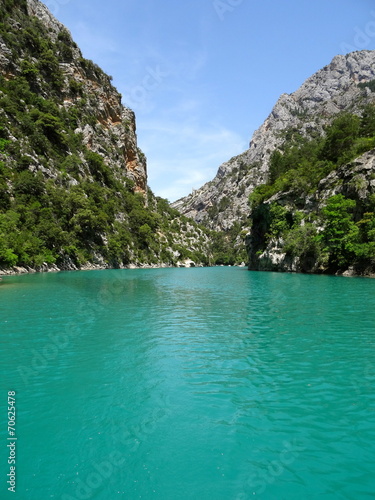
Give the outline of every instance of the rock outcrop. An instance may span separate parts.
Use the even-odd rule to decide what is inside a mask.
[[[227,230],[236,222],[242,219],[245,228],[248,211],[248,197],[256,187],[267,180],[269,172],[269,162],[271,155],[285,140],[287,134],[296,129],[307,136],[323,134],[324,127],[340,112],[346,111],[355,113],[360,105],[373,101],[374,96],[370,89],[357,87],[359,83],[368,82],[375,79],[375,51],[359,51],[344,55],[336,56],[331,63],[310,77],[295,93],[282,95],[265,121],[252,137],[248,150],[221,165],[215,178],[188,196],[174,202],[173,206],[183,214],[205,224],[212,229]]]
[[[336,195],[343,195],[346,199],[355,200],[354,219],[360,220],[371,197],[375,198],[375,150],[371,150],[349,163],[340,167],[321,180],[316,191],[307,195],[304,199],[297,199],[294,192],[279,192],[264,202],[260,208],[257,222],[246,238],[246,245],[249,258],[249,269],[261,271],[299,272],[320,273],[329,271],[328,262],[323,262],[322,256],[317,255],[316,249],[311,245],[318,234],[322,232],[323,226],[319,217],[330,198]],[[276,204],[285,210],[285,215],[291,219],[298,213],[301,220],[301,230],[306,226],[306,221],[310,222],[310,229],[315,235],[310,240],[310,247],[298,256],[292,255],[284,238],[280,236],[266,237],[266,234],[270,227],[270,209],[272,204]],[[367,258],[365,266],[359,269],[359,274],[373,274],[375,270],[375,252],[371,258]],[[340,274],[349,275],[356,274],[355,267],[349,265],[349,269],[340,272]],[[364,218],[372,219],[375,227],[374,214],[367,213]],[[307,241],[310,235],[305,231],[304,237]],[[363,219],[357,226],[364,222]]]
[[[112,84],[112,79],[94,62],[85,58],[67,30],[39,0],[8,0],[0,4],[0,272],[27,272],[117,267],[173,265],[189,259],[198,265],[211,263],[212,255],[209,231],[180,216],[166,201],[154,196],[147,184],[146,157],[137,146],[136,123],[134,112],[122,104],[121,95]]]
[[[79,108],[80,112],[77,116],[77,126],[75,132],[78,136],[82,134],[84,144],[92,151],[99,154],[117,175],[118,179],[124,178],[124,174],[134,182],[135,191],[146,194],[147,188],[147,177],[146,160],[143,154],[138,148],[137,144],[135,116],[133,111],[123,105],[121,101],[121,95],[111,83],[111,78],[107,75],[93,62],[83,58],[80,50],[72,39],[68,30],[55,18],[44,4],[38,0],[26,0],[27,15],[43,25],[51,41],[60,51],[56,55],[58,63],[57,71],[61,72],[62,83],[58,91],[61,104],[68,112],[73,108]],[[20,75],[29,75],[38,61],[40,54],[34,49],[28,50],[20,45],[20,57],[16,59],[12,50],[5,41],[0,38],[0,71],[8,80]],[[41,94],[46,96],[46,92],[43,88],[43,74],[35,77],[34,85],[39,88]],[[15,18],[11,21],[16,29],[23,30],[22,23]],[[82,157],[81,171],[87,170],[86,159]],[[22,64],[28,64],[28,74]]]

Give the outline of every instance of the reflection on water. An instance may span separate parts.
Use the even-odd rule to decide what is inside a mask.
[[[373,387],[375,375],[374,343],[375,297],[373,280],[253,272],[232,268],[103,271],[12,277],[1,283],[0,305],[2,388],[16,390],[19,407],[18,433],[24,444],[19,457],[19,492],[27,499],[129,498],[241,500],[258,496],[268,499],[333,498],[371,498],[375,485],[374,476],[375,401]]]

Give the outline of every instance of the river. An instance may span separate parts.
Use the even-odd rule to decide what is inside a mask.
[[[370,499],[375,495],[375,280],[362,278],[251,272],[242,268],[220,268],[123,270],[54,273],[6,277],[0,285],[1,393],[0,409],[1,443],[1,497],[28,500],[136,500],[243,500],[257,498],[276,500],[311,499]],[[9,451],[8,443],[15,442],[16,494],[8,492]],[[8,395],[13,390],[16,415],[14,425],[16,441],[10,440],[7,417]]]

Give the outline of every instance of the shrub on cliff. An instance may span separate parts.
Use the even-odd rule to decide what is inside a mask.
[[[284,242],[284,252],[302,261],[319,263],[333,272],[345,269],[352,265],[362,269],[375,266],[375,222],[374,218],[375,206],[374,200],[370,199],[360,201],[337,195],[330,198],[321,213],[312,214],[315,221],[294,222],[286,220],[286,209],[274,203],[266,203],[269,198],[279,192],[284,192],[294,203],[293,213],[299,206],[304,207],[306,196],[317,190],[320,180],[333,170],[375,147],[375,105],[367,105],[359,116],[346,113],[339,116],[326,129],[324,137],[311,139],[304,138],[296,130],[278,151],[273,152],[270,161],[270,174],[268,183],[257,187],[250,196],[252,226],[264,229],[257,230],[259,246],[264,249],[271,237],[282,237]],[[358,190],[358,186],[354,183],[354,190]],[[263,205],[268,210],[260,210]],[[324,229],[317,231],[319,225]],[[362,179],[358,177],[357,184]]]

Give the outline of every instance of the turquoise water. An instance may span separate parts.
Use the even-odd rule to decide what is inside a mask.
[[[145,499],[176,500],[317,499],[375,499],[375,280],[253,272],[234,268],[105,271],[47,274],[5,278],[0,286],[1,372],[0,413],[1,499],[44,500],[84,500]],[[7,393],[16,390],[16,494],[7,491]]]

